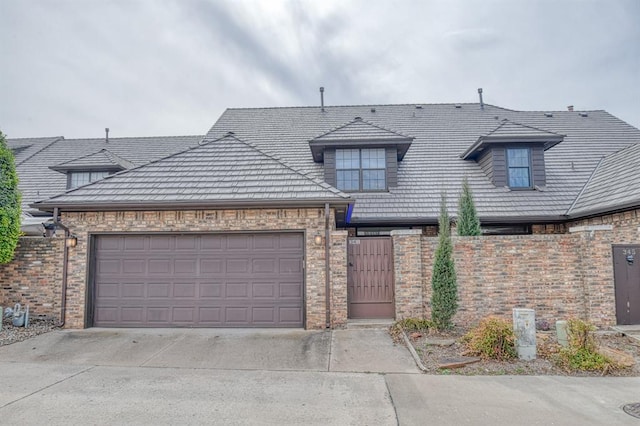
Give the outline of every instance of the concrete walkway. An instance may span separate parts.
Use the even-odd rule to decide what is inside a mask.
[[[406,348],[393,344],[385,330],[304,331],[300,330],[154,330],[90,329],[78,331],[56,331],[22,342],[0,348],[0,419],[7,424],[220,424],[439,425],[473,424],[478,425],[526,424],[573,425],[621,424],[638,425],[640,420],[625,414],[620,408],[624,403],[640,402],[640,378],[490,377],[434,376],[420,374]]]

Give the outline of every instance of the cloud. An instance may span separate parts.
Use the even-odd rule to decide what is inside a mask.
[[[67,137],[101,136],[105,127],[111,127],[113,136],[204,133],[227,107],[318,105],[318,86],[325,86],[327,104],[462,102],[476,102],[478,86],[485,88],[485,101],[513,109],[562,109],[571,103],[578,109],[606,109],[640,127],[640,26],[640,5],[632,0],[614,2],[410,1],[304,1],[286,0],[270,2],[194,0],[81,2],[64,0],[1,1],[0,6],[0,56],[7,65],[0,68],[0,128],[13,137],[63,134]]]

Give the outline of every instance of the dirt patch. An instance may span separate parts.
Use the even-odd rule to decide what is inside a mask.
[[[54,320],[44,319],[30,319],[30,323],[28,327],[13,327],[11,319],[4,319],[2,322],[2,330],[0,330],[0,346],[2,346],[18,342],[23,341],[36,336],[60,328],[55,326]]]
[[[517,360],[507,361],[480,360],[458,368],[440,368],[445,362],[458,359],[464,359],[466,349],[459,339],[465,334],[465,330],[456,330],[446,334],[412,332],[406,333],[426,369],[427,374],[489,375],[553,375],[576,376],[602,376],[601,372],[570,372],[556,366],[551,360],[557,344],[554,332],[537,332],[538,354],[537,359],[530,361]],[[607,376],[640,376],[640,342],[627,336],[614,332],[596,332],[595,335],[599,345],[613,349],[632,356],[635,360],[635,364],[631,367],[610,371]]]

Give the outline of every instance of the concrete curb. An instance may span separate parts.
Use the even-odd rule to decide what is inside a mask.
[[[428,371],[426,367],[425,367],[415,349],[412,344],[410,340],[407,336],[403,328],[402,330],[402,335],[405,343],[415,362],[417,366],[422,372],[426,372]]]

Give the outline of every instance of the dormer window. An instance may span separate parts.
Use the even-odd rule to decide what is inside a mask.
[[[391,130],[387,129],[356,117],[353,121],[314,138],[309,142],[314,161],[324,163],[324,176],[327,183],[343,191],[350,192],[360,192],[385,191],[398,185],[398,164],[404,158],[414,138]]]
[[[102,179],[110,175],[126,169],[131,169],[134,165],[130,162],[116,155],[105,149],[103,149],[97,152],[81,157],[50,167],[51,169],[67,175],[67,189],[73,189]]]
[[[85,185],[92,182],[102,179],[110,174],[110,171],[76,171],[72,172],[68,172],[68,180],[67,189],[70,189]]]
[[[546,185],[546,178],[544,152],[564,140],[564,135],[505,120],[499,126],[487,134],[479,137],[460,157],[465,160],[475,160],[493,184],[498,187],[506,187],[513,190],[543,190]]]
[[[385,148],[376,148],[374,149],[336,149],[336,187],[341,190],[346,191],[383,191],[387,189],[386,182]]]
[[[532,187],[531,170],[531,148],[506,148],[507,175],[508,186],[513,189],[528,189]]]

